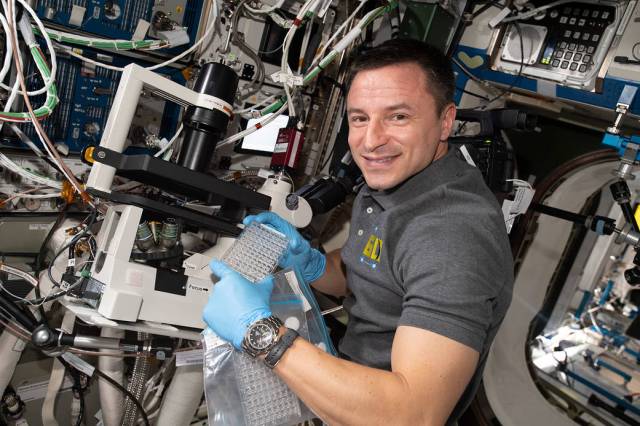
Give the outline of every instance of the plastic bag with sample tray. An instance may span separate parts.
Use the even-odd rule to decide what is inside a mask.
[[[229,344],[219,339],[214,333],[207,329],[204,333],[205,361],[204,371],[205,379],[205,392],[209,414],[209,425],[214,426],[230,425],[271,426],[296,424],[314,417],[313,413],[302,403],[280,378],[262,362],[236,350]],[[326,351],[336,354],[332,345],[318,306],[308,286],[295,271],[288,269],[274,274],[274,289],[270,303],[273,314],[282,319],[286,326],[297,330],[302,337]],[[275,270],[279,258],[285,250],[287,243],[286,237],[266,226],[255,223],[248,226],[222,259],[252,282],[257,282]]]

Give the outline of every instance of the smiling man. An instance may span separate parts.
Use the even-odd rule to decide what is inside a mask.
[[[268,308],[272,279],[253,285],[219,261],[212,262],[212,271],[220,277],[203,315],[206,322],[219,335],[250,354],[261,357],[317,415],[329,424],[442,425],[454,423],[470,402],[479,385],[488,350],[510,303],[513,282],[511,253],[499,205],[477,169],[469,165],[447,143],[456,114],[453,102],[454,80],[450,62],[440,52],[417,41],[392,40],[368,51],[354,60],[348,91],[349,147],[367,182],[355,199],[349,238],[342,250],[323,255],[311,247],[292,226],[270,212],[245,219],[269,224],[290,237],[289,249],[279,265],[294,268],[319,291],[346,297],[344,305],[349,315],[346,335],[340,344],[340,358],[330,356],[282,326]]]

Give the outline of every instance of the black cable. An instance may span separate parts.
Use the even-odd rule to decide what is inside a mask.
[[[84,418],[85,408],[85,404],[84,393],[81,387],[78,391],[80,403],[80,412],[75,426],[81,426]]]
[[[35,275],[37,282],[34,288],[34,292],[37,299],[41,298],[39,275],[44,266],[44,259],[46,255],[47,247],[54,233],[66,217],[66,213],[68,206],[66,202],[61,209],[53,225],[47,234],[43,242],[36,258],[35,267]],[[47,324],[45,311],[43,306],[41,304],[38,309],[41,315],[42,321]]]
[[[94,371],[97,375],[104,379],[113,386],[117,388],[121,392],[129,398],[131,399],[138,409],[140,414],[141,415],[146,426],[150,426],[147,414],[143,407],[137,398],[130,392],[124,387],[118,383],[110,377],[95,367]]]
[[[80,408],[77,420],[76,421],[75,426],[81,426],[85,413],[85,406],[84,393],[82,385],[81,376],[80,372],[75,368],[69,370],[69,374],[73,377],[74,383],[72,390],[74,393],[74,398],[76,393],[80,403]]]
[[[15,303],[8,299],[6,297],[4,293],[0,291],[0,308],[5,311],[19,323],[23,327],[29,331],[33,331],[37,327],[38,322],[33,316],[31,312],[28,313],[19,308]]]
[[[509,86],[505,89],[498,95],[488,101],[487,105],[502,97],[508,93],[512,91],[512,90],[519,81],[522,75],[523,70],[524,66],[524,46],[522,33],[520,25],[518,22],[514,22],[513,24],[518,34],[520,43],[521,59],[518,73]]]
[[[89,228],[92,226],[96,219],[97,215],[97,210],[93,209],[88,217],[89,221],[87,223],[85,228],[80,232],[73,237],[70,242],[63,246],[54,256],[49,265],[47,272],[49,278],[55,287],[60,287],[60,283],[59,283],[53,278],[52,269],[54,265],[56,259],[66,250],[73,245],[81,238],[89,232]]]
[[[455,89],[469,95],[486,101],[490,101],[491,100],[487,97],[477,94],[456,86]]]

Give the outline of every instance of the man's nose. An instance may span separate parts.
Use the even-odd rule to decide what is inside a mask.
[[[387,136],[386,131],[383,125],[377,120],[371,120],[369,123],[365,134],[363,146],[367,152],[372,152],[387,142]]]

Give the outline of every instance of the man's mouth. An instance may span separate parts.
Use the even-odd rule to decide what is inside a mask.
[[[393,155],[389,156],[374,157],[366,156],[361,156],[365,161],[366,166],[371,167],[383,167],[391,164],[399,155]]]

